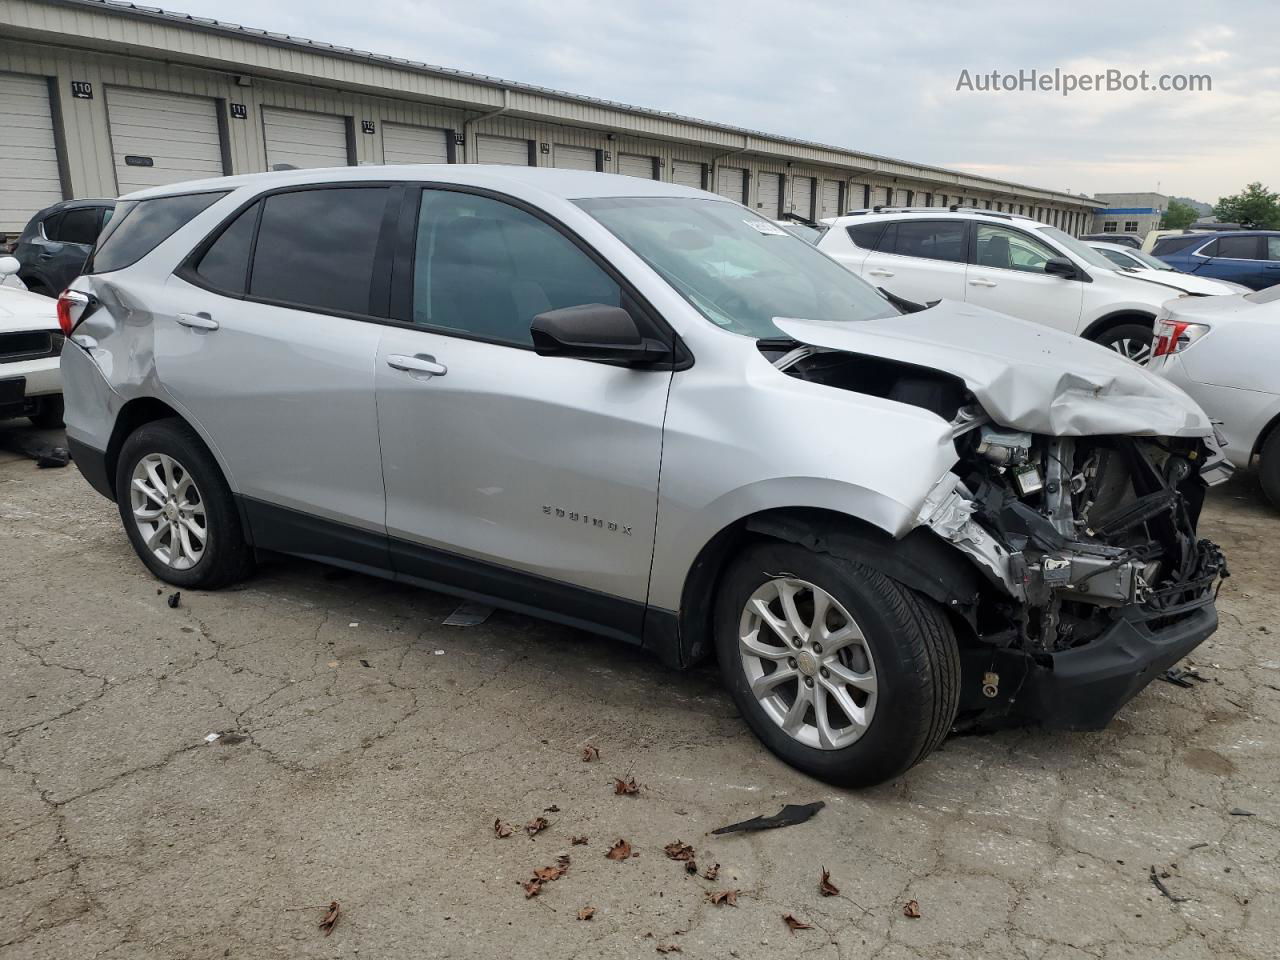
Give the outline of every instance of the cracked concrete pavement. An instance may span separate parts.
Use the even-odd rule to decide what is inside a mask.
[[[1266,506],[1248,474],[1211,493],[1202,530],[1226,547],[1234,575],[1221,591],[1222,630],[1192,658],[1210,682],[1186,690],[1156,682],[1099,735],[1023,731],[954,739],[900,781],[863,793],[834,790],[781,766],[746,731],[711,670],[676,675],[637,651],[560,627],[500,612],[479,628],[444,627],[453,599],[289,559],[271,559],[249,583],[219,593],[184,592],[178,609],[132,554],[113,506],[92,492],[74,469],[38,470],[28,459],[0,456],[0,960],[269,957],[644,957],[673,942],[684,957],[955,958],[1273,958],[1280,933],[1280,646],[1274,571],[1280,563],[1280,515]],[[759,834],[709,837],[711,828],[816,798],[828,804],[809,824]],[[694,845],[700,867],[721,864],[717,883],[690,876],[661,849],[677,839]],[[519,884],[566,853],[570,872],[527,900]],[[638,796],[614,796],[612,778],[629,772],[644,786]],[[615,839],[627,838],[639,856],[617,863],[603,855]],[[741,889],[737,907],[707,904],[707,890]],[[332,899],[343,911],[330,938],[316,927]],[[841,896],[819,895],[820,867],[826,866]],[[542,814],[551,825],[531,840],[519,827]],[[1147,874],[1158,869],[1179,903],[1161,896]],[[493,819],[510,820],[517,833],[495,839]],[[585,743],[600,747],[598,763],[579,758]],[[784,912],[813,926],[790,934]],[[913,898],[922,916],[902,915]]]

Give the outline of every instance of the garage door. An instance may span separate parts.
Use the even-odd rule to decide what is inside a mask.
[[[856,209],[863,209],[867,208],[871,205],[870,198],[870,189],[869,185],[861,183],[855,183],[850,186],[846,203],[846,211]]]
[[[813,219],[813,200],[814,178],[797,176],[792,178],[792,212],[806,219]]]
[[[268,170],[348,166],[349,162],[346,119],[340,116],[296,111],[264,106],[262,113]]]
[[[0,233],[19,233],[33,213],[63,199],[56,152],[47,81],[41,77],[0,74]]]
[[[703,189],[703,164],[686,161],[672,160],[672,182],[699,189]]]
[[[595,171],[597,167],[596,151],[590,148],[560,144],[554,144],[553,165],[558,168],[591,171]]]
[[[136,89],[111,87],[106,89],[106,101],[113,157],[118,193],[122,195],[146,187],[224,175],[216,102],[212,99]]]
[[[477,140],[477,154],[479,163],[530,166],[530,140],[484,135],[478,135]]]
[[[383,139],[384,163],[391,164],[448,163],[448,132],[440,129],[398,124],[384,123],[382,127]]]
[[[841,214],[840,205],[841,182],[827,179],[822,182],[821,205],[820,218],[833,217]]]
[[[720,167],[717,174],[716,193],[740,203],[745,202],[746,171],[740,168],[726,167]]]
[[[619,154],[619,174],[649,179],[655,179],[655,173],[656,165],[654,157],[628,154]]]
[[[765,216],[772,219],[780,216],[781,188],[781,175],[776,173],[760,173],[757,178],[758,183],[756,208]]]

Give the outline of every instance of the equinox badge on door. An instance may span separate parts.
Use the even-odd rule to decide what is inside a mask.
[[[544,515],[566,520],[613,532],[618,532],[628,536],[632,536],[632,527],[628,525],[622,525],[616,522],[594,517],[575,511],[571,511],[543,504],[542,509]]]

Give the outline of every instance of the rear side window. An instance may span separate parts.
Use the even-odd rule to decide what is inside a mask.
[[[1156,256],[1170,255],[1182,251],[1191,246],[1200,244],[1204,242],[1204,234],[1189,235],[1166,237],[1158,239],[1153,246],[1151,253]]]
[[[92,245],[97,237],[100,209],[96,207],[83,207],[67,210],[56,225],[55,233],[48,238],[60,242],[87,245]]]
[[[1216,242],[1216,252],[1210,255],[1217,257],[1236,259],[1258,259],[1258,239],[1253,236],[1222,236]]]
[[[957,220],[945,221],[923,221],[907,220],[895,224],[892,248],[887,250],[883,241],[880,246],[881,251],[899,255],[961,263],[965,258],[965,222]]]
[[[883,231],[885,226],[883,222],[871,222],[854,224],[847,227],[846,231],[854,244],[860,248],[869,249],[875,249],[877,241]]]
[[[255,230],[262,202],[254,204],[239,215],[221,233],[196,264],[195,272],[204,283],[219,291],[241,296],[246,292],[249,263]]]
[[[84,270],[86,274],[112,272],[136,263],[196,216],[227,194],[221,192],[161,197],[145,200],[118,203],[112,222],[101,236],[98,247]]]
[[[249,280],[249,293],[252,297],[295,306],[345,314],[371,314],[370,301],[376,250],[389,191],[386,187],[345,187],[307,190],[271,195],[265,199]]]

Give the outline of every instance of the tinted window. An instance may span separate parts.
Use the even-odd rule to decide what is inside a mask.
[[[103,232],[98,247],[85,269],[85,273],[103,273],[121,269],[138,261],[192,219],[226,194],[219,192],[164,197],[120,203],[108,229]]]
[[[1193,245],[1197,245],[1204,242],[1204,234],[1197,235],[1183,235],[1160,238],[1153,244],[1152,253],[1158,256],[1171,254],[1184,250]]]
[[[486,197],[427,189],[423,194],[415,252],[413,319],[418,323],[512,344],[531,345],[530,324],[537,313],[584,304],[621,305],[621,289],[601,268],[558,230],[520,209]]]
[[[66,210],[57,226],[55,233],[50,235],[50,239],[62,242],[86,245],[92,245],[97,238],[100,208],[95,207],[83,207]]]
[[[1058,255],[1053,250],[1021,232],[1000,226],[985,224],[977,224],[975,233],[976,247],[974,262],[982,266],[1031,272],[1043,273],[1045,262]]]
[[[867,249],[874,249],[877,241],[884,229],[884,222],[872,222],[870,223],[861,223],[848,226],[846,230],[851,240],[856,246]]]
[[[219,290],[239,295],[245,292],[248,267],[254,232],[261,203],[256,203],[240,214],[222,232],[197,263],[196,272],[203,281]]]
[[[250,279],[250,295],[259,298],[342,313],[369,314],[376,247],[388,194],[386,187],[302,190],[270,196],[265,200]]]
[[[1216,252],[1211,255],[1219,257],[1238,259],[1258,259],[1258,247],[1257,238],[1253,236],[1224,236],[1218,238]]]
[[[899,255],[955,262],[964,262],[965,224],[960,221],[919,221],[909,220],[896,223],[896,236],[892,252]]]
[[[1266,259],[1273,261],[1280,261],[1280,237],[1272,236],[1266,238],[1267,248]]]
[[[1131,268],[1137,266],[1131,259],[1120,252],[1107,249],[1102,249],[1098,251],[1109,260],[1122,268]]]

